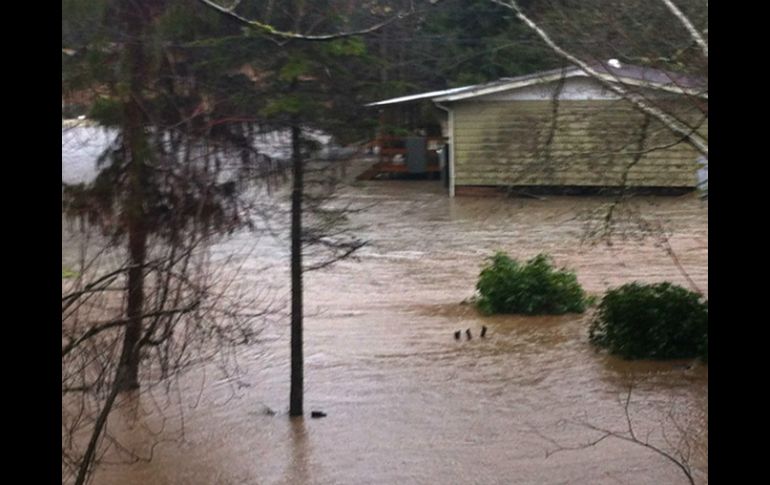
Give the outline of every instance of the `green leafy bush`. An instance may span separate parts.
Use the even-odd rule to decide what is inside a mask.
[[[698,294],[671,283],[647,284],[631,283],[608,291],[603,298],[589,329],[589,338],[594,344],[607,349],[611,353],[630,359],[645,358],[666,359],[700,357],[708,361],[708,303]]]
[[[555,271],[550,257],[544,254],[539,255],[524,264],[512,259],[505,253],[499,252],[489,259],[490,264],[482,270],[476,287],[479,293],[476,306],[485,314],[504,313],[517,313],[529,315],[546,314],[583,313],[590,301],[577,281],[575,274],[565,269]]]

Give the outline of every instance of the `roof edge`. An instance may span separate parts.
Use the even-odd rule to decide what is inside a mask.
[[[426,99],[436,102],[450,102],[473,98],[555,81],[561,78],[587,77],[594,78],[577,65],[510,78],[503,78],[492,82],[398,97],[366,104],[366,107],[382,106]],[[699,87],[687,87],[677,84],[674,78],[675,74],[657,70],[652,71],[668,76],[669,82],[663,82],[635,77],[612,71],[602,64],[592,67],[604,70],[608,72],[597,72],[598,76],[602,81],[614,84],[623,84],[708,99],[707,86]]]

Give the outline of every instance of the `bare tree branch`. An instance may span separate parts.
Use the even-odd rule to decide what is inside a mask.
[[[708,44],[691,22],[671,0],[661,0],[672,13],[684,26],[693,39],[701,49],[705,57],[708,58]]]
[[[515,0],[489,0],[494,3],[513,10],[518,18],[537,34],[553,51],[571,63],[579,67],[588,75],[616,94],[629,101],[639,110],[653,117],[670,129],[683,137],[689,143],[708,159],[708,144],[706,140],[687,126],[659,108],[650,104],[640,95],[631,91],[618,83],[612,82],[584,61],[580,59],[557,44],[551,38],[544,30],[526,15]]]
[[[405,17],[414,13],[414,5],[410,5],[408,10],[401,12],[386,20],[364,29],[326,34],[318,35],[302,34],[297,32],[283,31],[277,29],[268,23],[246,18],[234,12],[234,8],[237,4],[232,7],[227,8],[211,0],[197,0],[205,5],[244,24],[256,29],[270,36],[288,40],[325,41],[368,34],[376,31]]]
[[[555,450],[546,450],[546,458],[559,453],[571,451],[577,451],[593,447],[608,439],[613,438],[628,442],[645,448],[673,463],[683,474],[690,485],[695,485],[695,481],[692,468],[689,459],[689,446],[683,450],[676,448],[672,451],[668,451],[650,442],[649,435],[643,440],[637,436],[631,417],[630,406],[634,385],[630,384],[623,403],[624,416],[626,423],[626,429],[625,433],[614,431],[582,421],[573,423],[591,430],[601,433],[599,437],[579,445],[573,446],[565,446],[560,444],[554,439],[545,435],[535,428],[534,433],[554,445]],[[684,430],[676,422],[677,428],[681,434],[686,434]],[[671,443],[664,437],[665,441],[669,444]],[[671,417],[670,412],[667,417]]]
[[[105,402],[94,425],[88,445],[87,449],[83,457],[80,461],[77,477],[75,481],[75,485],[83,485],[88,477],[88,473],[94,460],[98,442],[101,437],[108,418],[116,398],[119,393],[119,387],[116,379],[109,396]]]
[[[75,348],[83,342],[107,330],[126,325],[132,319],[124,318],[95,323],[80,337],[74,340],[62,349],[62,357],[64,357]],[[138,318],[145,319],[164,316],[168,316],[188,313],[199,307],[200,301],[196,301],[186,307],[180,308],[162,310],[145,313]]]

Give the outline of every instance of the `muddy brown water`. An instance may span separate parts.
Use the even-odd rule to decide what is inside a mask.
[[[471,296],[483,259],[499,249],[523,259],[544,251],[553,255],[557,263],[575,270],[582,285],[593,294],[633,280],[687,282],[656,239],[614,239],[612,246],[581,244],[586,226],[579,215],[611,201],[597,197],[550,197],[538,199],[447,198],[438,182],[373,181],[346,190],[344,199],[370,208],[352,217],[367,245],[355,259],[306,275],[305,368],[305,419],[288,419],[289,345],[288,318],[267,327],[258,342],[239,351],[240,381],[218,375],[213,367],[199,367],[174,383],[171,393],[147,391],[119,406],[109,426],[124,445],[153,458],[149,461],[101,465],[95,476],[94,484],[662,484],[688,483],[676,465],[642,446],[611,438],[586,446],[602,435],[591,426],[622,432],[628,427],[623,408],[628,388],[634,386],[628,408],[636,435],[667,451],[687,453],[698,483],[707,483],[708,366],[687,361],[627,362],[595,352],[587,338],[588,316],[569,315],[556,317],[482,316],[462,301]],[[679,197],[637,197],[632,204],[649,220],[662,222],[681,264],[698,287],[708,292],[707,204],[691,195]],[[220,248],[223,254],[236,248],[249,248],[242,262],[245,282],[286,293],[288,254],[279,244],[244,234]],[[455,341],[453,331],[470,328],[474,338]],[[328,417],[310,420],[310,410],[324,410]],[[486,339],[477,336],[482,324],[489,328]]]

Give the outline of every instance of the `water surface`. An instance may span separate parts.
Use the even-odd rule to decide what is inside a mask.
[[[118,408],[110,427],[124,444],[153,457],[150,462],[104,465],[95,476],[94,484],[472,484],[616,484],[687,483],[680,471],[664,458],[640,446],[611,438],[581,450],[547,453],[589,443],[601,435],[585,425],[623,431],[628,427],[623,408],[628,387],[633,386],[629,409],[636,434],[668,451],[686,448],[675,441],[677,426],[685,429],[698,482],[706,482],[708,366],[686,362],[627,362],[595,352],[587,338],[588,315],[526,318],[517,316],[482,317],[467,304],[484,258],[501,249],[518,258],[529,258],[544,250],[554,256],[556,263],[575,270],[582,285],[592,294],[634,280],[688,284],[658,238],[614,240],[612,245],[581,244],[586,228],[582,215],[611,201],[596,197],[549,197],[542,199],[447,198],[437,182],[372,181],[345,190],[344,200],[370,207],[352,218],[369,244],[353,259],[306,275],[305,367],[306,412],[317,409],[329,414],[325,419],[289,419],[289,318],[266,328],[259,341],[239,352],[240,380],[222,378],[213,367],[201,367],[175,382],[171,395],[150,390]],[[700,289],[708,292],[707,204],[693,196],[634,198],[633,205],[645,218],[662,223],[680,263]],[[289,247],[280,241],[244,234],[218,248],[219,254],[243,251],[241,284],[270,289],[278,296],[287,295]],[[455,341],[453,331],[470,328],[474,339]],[[486,339],[477,338],[482,324],[490,328]],[[634,236],[636,224],[629,222],[620,226]]]

